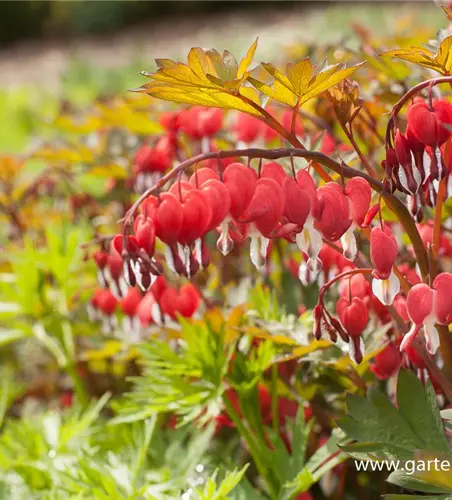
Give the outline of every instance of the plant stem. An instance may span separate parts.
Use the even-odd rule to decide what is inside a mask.
[[[66,371],[71,378],[74,388],[74,390],[81,405],[85,408],[89,403],[89,398],[86,391],[85,385],[82,379],[77,371],[77,367],[71,363],[65,366]]]
[[[287,140],[290,144],[296,148],[305,149],[303,145],[296,136],[296,135],[290,132],[269,113],[263,108],[256,103],[249,99],[244,96],[240,95],[240,98],[245,102],[250,105],[263,115],[263,119],[262,117],[261,120],[271,127]],[[332,180],[330,176],[322,167],[320,163],[314,161],[313,167],[319,176],[326,182],[327,182]]]
[[[416,85],[406,92],[393,107],[391,117],[388,121],[386,132],[386,143],[391,145],[391,131],[395,121],[395,119],[400,111],[408,100],[413,97],[419,92],[428,86],[432,86],[444,83],[452,84],[452,76],[445,76],[427,80]]]
[[[77,370],[76,351],[72,327],[68,319],[63,319],[61,324],[63,335],[63,343],[67,361],[65,368],[68,374],[71,378],[74,386],[74,390],[79,400],[80,404],[84,407],[88,406],[89,398],[85,386]],[[68,316],[68,309],[65,295],[62,291],[59,305],[61,315],[65,318]]]
[[[277,436],[279,433],[279,419],[278,396],[278,366],[276,362],[272,366],[271,402],[272,410],[272,420],[273,430]]]
[[[245,149],[225,150],[199,154],[180,163],[158,181],[141,195],[127,212],[123,220],[126,227],[130,223],[132,218],[139,207],[147,197],[157,192],[166,184],[181,172],[202,161],[210,159],[217,159],[239,157],[271,159],[273,160],[290,157],[300,157],[320,164],[347,178],[361,177],[367,180],[372,188],[379,193],[383,191],[383,184],[367,174],[343,164],[342,165],[328,156],[322,153],[301,148],[291,148],[268,149],[250,148]],[[330,175],[327,180],[331,180]]]
[[[346,124],[344,124],[340,121],[339,121],[342,129],[346,135],[348,139],[358,155],[360,159],[367,171],[371,176],[376,178],[377,176],[374,170],[365,157],[355,140],[351,131],[347,128]]]
[[[437,201],[435,211],[434,226],[433,230],[432,247],[432,258],[430,274],[431,282],[436,277],[437,271],[438,254],[440,246],[441,228],[441,219],[443,203],[445,199],[446,192],[446,188],[447,176],[440,181],[438,192]]]

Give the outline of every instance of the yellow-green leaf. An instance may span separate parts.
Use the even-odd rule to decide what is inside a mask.
[[[298,106],[319,95],[325,91],[339,83],[350,75],[360,67],[362,63],[348,68],[341,68],[341,64],[337,64],[326,68],[314,74],[314,69],[309,59],[307,58],[296,64],[289,63],[286,67],[286,75],[271,64],[263,63],[263,66],[266,70],[274,79],[273,85],[269,85],[249,77],[248,81],[264,94],[273,99],[293,107]]]
[[[192,86],[180,87],[163,83],[154,82],[143,86],[141,91],[158,98],[165,100],[193,105],[199,105],[229,109],[233,109],[257,116],[261,114],[254,108],[242,100],[239,96],[218,88],[199,88]]]
[[[257,104],[261,101],[248,90],[241,93],[241,86],[249,75],[248,70],[253,58],[257,44],[257,39],[242,60],[239,66],[233,54],[225,50],[222,55],[214,49],[206,51],[200,48],[191,48],[187,58],[187,64],[177,63],[167,59],[160,59],[156,61],[159,68],[157,72],[152,74],[142,73],[153,81],[136,90],[158,98],[175,102],[188,104],[239,110],[257,116],[263,115],[254,106],[247,103],[245,97],[250,98],[248,94],[252,95],[251,100]]]
[[[287,66],[287,70],[288,76],[293,85],[294,90],[297,95],[301,95],[305,93],[308,86],[312,78],[313,72],[314,70],[310,61],[309,58],[305,58],[305,59],[296,64],[289,63]]]
[[[295,105],[297,99],[295,94],[290,91],[283,85],[279,81],[275,80],[274,84],[271,86],[261,82],[251,77],[248,77],[248,80],[254,87],[265,95],[279,102],[286,104],[291,107]]]
[[[335,65],[325,69],[313,77],[305,93],[301,95],[300,103],[303,103],[319,95],[325,91],[341,82],[343,80],[347,78],[359,68],[363,63],[347,68],[338,69],[340,65]]]
[[[433,52],[427,48],[419,46],[413,46],[407,49],[398,49],[385,52],[381,54],[383,56],[396,57],[403,60],[414,63],[427,68],[435,70],[444,75],[449,75],[452,69],[452,36],[448,36],[442,40],[436,53]]]
[[[240,62],[237,73],[237,77],[238,79],[242,79],[245,75],[249,67],[252,63],[256,50],[258,42],[258,38],[255,41],[248,50],[245,56]]]

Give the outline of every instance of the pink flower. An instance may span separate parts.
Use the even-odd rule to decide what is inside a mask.
[[[381,229],[378,225],[372,229],[370,241],[370,255],[372,263],[374,267],[374,276],[379,279],[384,280],[389,278],[398,253],[398,244],[392,232],[387,225],[384,225]]]
[[[407,296],[407,309],[408,315],[413,324],[412,328],[405,336],[401,345],[401,350],[406,349],[413,341],[420,328],[423,327],[428,351],[432,354],[436,353],[439,343],[438,333],[435,324],[446,325],[452,322],[452,274],[448,273],[441,273],[434,279],[432,288],[424,283],[415,285],[409,292]]]

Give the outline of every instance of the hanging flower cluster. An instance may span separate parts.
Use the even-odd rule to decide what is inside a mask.
[[[408,195],[408,200],[410,211],[419,223],[423,217],[422,206],[435,207],[438,193],[439,182],[446,177],[447,196],[452,195],[451,156],[445,144],[451,133],[452,121],[452,106],[447,100],[439,100],[432,102],[427,102],[420,98],[416,98],[407,113],[407,126],[404,134],[399,128],[395,130],[394,144],[389,146],[386,152],[386,159],[381,163],[393,190],[398,190]]]
[[[140,338],[142,331],[151,324],[162,325],[172,321],[177,321],[178,316],[187,317],[192,317],[199,308],[201,300],[199,292],[192,283],[187,283],[178,288],[171,286],[163,275],[155,279],[145,294],[134,286],[129,286],[124,277],[125,268],[122,257],[117,253],[113,242],[110,253],[101,250],[93,253],[93,257],[98,268],[98,280],[101,287],[93,294],[89,306],[89,312],[92,320],[102,320],[104,332],[111,333],[117,325],[117,313],[123,313],[122,329],[136,339]]]
[[[218,230],[217,248],[225,256],[232,250],[234,243],[250,238],[250,257],[257,269],[263,269],[270,240],[280,237],[296,243],[299,249],[308,255],[308,259],[300,269],[300,275],[308,271],[315,276],[323,266],[319,257],[323,239],[332,242],[341,241],[345,257],[352,261],[356,257],[357,249],[354,231],[363,225],[371,201],[371,188],[365,179],[358,177],[347,181],[343,186],[333,181],[317,187],[313,178],[307,170],[300,170],[294,174],[288,174],[278,162],[269,162],[262,165],[259,174],[252,168],[241,163],[228,164],[219,174],[210,168],[205,167],[198,170],[186,181],[178,180],[172,184],[168,191],[147,197],[141,207],[141,212],[134,220],[134,234],[125,236],[117,235],[112,243],[129,270],[126,274],[128,282],[133,285],[135,279],[143,289],[148,289],[155,276],[161,275],[161,265],[154,259],[155,239],[159,239],[166,246],[166,261],[170,269],[180,275],[191,277],[201,268],[206,267],[210,260],[205,240],[207,233]]]

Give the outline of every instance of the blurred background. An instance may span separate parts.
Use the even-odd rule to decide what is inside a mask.
[[[226,48],[238,56],[258,35],[260,39],[257,59],[274,61],[283,58],[289,47],[316,40],[326,43],[352,45],[357,29],[367,29],[376,34],[408,31],[415,22],[432,35],[444,24],[443,13],[430,2],[379,2],[227,1],[0,1],[0,149],[5,152],[22,151],[34,134],[39,133],[56,112],[61,97],[81,106],[100,95],[117,94],[138,86],[144,82],[138,71],[153,69],[153,59],[161,56],[184,59],[191,46]]]

